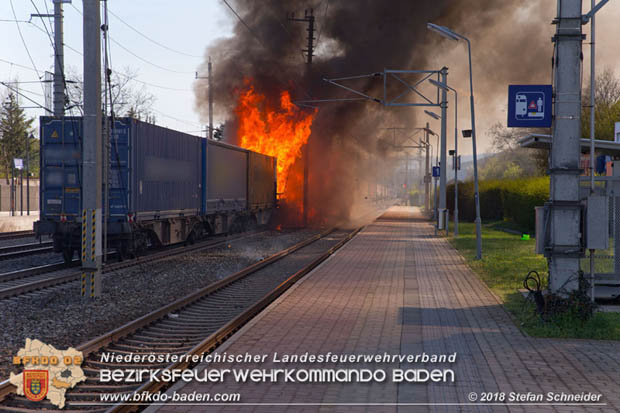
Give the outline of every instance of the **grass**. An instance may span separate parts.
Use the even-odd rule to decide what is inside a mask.
[[[530,270],[538,271],[546,285],[547,265],[543,256],[534,253],[535,240],[524,241],[518,236],[494,229],[506,225],[495,223],[482,226],[483,260],[475,260],[476,246],[475,227],[473,223],[459,223],[459,238],[450,238],[451,243],[466,259],[469,265],[489,288],[499,296],[507,310],[515,316],[520,327],[530,336],[541,337],[620,340],[620,314],[598,312],[585,323],[575,316],[568,314],[546,322],[536,315],[534,304],[524,299],[518,290],[523,288],[523,280]]]

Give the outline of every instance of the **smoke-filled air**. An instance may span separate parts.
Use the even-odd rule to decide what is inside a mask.
[[[445,25],[469,37],[474,45],[476,102],[480,107],[491,108],[479,113],[477,120],[482,149],[486,144],[484,130],[505,117],[506,84],[511,83],[550,83],[554,2],[513,0],[432,0],[357,1],[229,0],[238,17],[229,10],[236,23],[233,37],[220,39],[208,48],[201,72],[206,72],[207,55],[213,60],[213,81],[216,117],[225,119],[224,140],[278,158],[278,192],[284,210],[290,212],[289,223],[294,224],[303,211],[304,150],[308,150],[308,193],[307,216],[317,224],[348,218],[353,208],[378,189],[376,184],[394,178],[394,168],[401,167],[404,156],[419,157],[420,151],[400,152],[395,147],[406,142],[419,142],[422,135],[414,130],[430,122],[430,128],[438,132],[440,124],[424,114],[420,107],[386,107],[372,100],[297,104],[301,101],[360,97],[321,80],[380,72],[384,69],[440,69],[448,66],[448,83],[457,89],[461,98],[459,116],[461,129],[469,128],[469,77],[466,45],[440,37],[426,28],[427,21]],[[371,97],[383,98],[383,80],[377,76],[352,81],[346,85]],[[315,20],[313,64],[307,65],[308,24],[290,18],[302,19],[311,9]],[[205,80],[198,80],[195,89],[198,109],[206,120],[208,112],[208,96]],[[396,95],[407,89],[403,84],[393,79],[387,83],[387,92]],[[431,85],[423,85],[418,89],[433,99],[438,91]],[[468,141],[461,141],[463,155],[471,154]],[[527,48],[529,58],[524,58],[525,53],[510,53],[516,48]],[[452,126],[452,104],[450,100],[448,131]],[[420,78],[409,75],[406,82],[413,84]],[[407,98],[412,101],[417,98],[412,92]],[[410,168],[422,166],[412,161]]]

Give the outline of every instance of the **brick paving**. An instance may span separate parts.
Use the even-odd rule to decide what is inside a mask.
[[[207,368],[353,368],[384,369],[449,368],[454,370],[456,381],[445,383],[395,383],[389,378],[381,383],[272,383],[238,383],[233,380],[211,384],[193,382],[172,388],[181,393],[240,393],[242,405],[181,406],[165,405],[158,410],[164,412],[195,411],[245,411],[276,412],[281,411],[390,412],[427,411],[431,412],[474,411],[525,412],[620,411],[620,343],[603,341],[538,339],[524,336],[500,305],[497,299],[476,276],[446,239],[435,237],[432,226],[422,220],[413,208],[393,207],[382,217],[366,228],[341,250],[283,296],[218,350],[230,354],[269,354],[268,362],[258,364],[211,364]],[[270,362],[274,352],[280,354],[422,354],[458,354],[455,364],[362,363],[284,364]],[[603,395],[601,401],[607,406],[472,405],[468,399],[470,392],[480,393],[512,392],[541,394],[590,392]],[[430,406],[424,403],[445,403]]]

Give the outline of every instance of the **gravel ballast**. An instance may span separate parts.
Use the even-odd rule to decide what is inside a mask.
[[[81,297],[77,286],[73,286],[53,292],[44,291],[30,298],[21,297],[0,302],[0,382],[9,377],[12,358],[24,344],[26,338],[38,339],[59,349],[76,346],[105,333],[220,279],[314,235],[317,231],[301,230],[292,232],[281,232],[273,231],[230,242],[226,246],[140,265],[106,274],[102,281],[102,297],[95,299]]]

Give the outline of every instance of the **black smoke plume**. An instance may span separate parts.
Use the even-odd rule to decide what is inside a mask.
[[[217,115],[231,120],[230,129],[234,129],[234,112],[237,96],[235,91],[242,87],[245,78],[252,78],[257,91],[276,98],[281,90],[288,89],[295,101],[331,97],[352,97],[349,93],[322,82],[322,77],[338,77],[379,72],[385,69],[438,69],[449,66],[449,82],[460,91],[462,128],[467,128],[468,75],[465,46],[444,39],[426,29],[427,21],[445,25],[469,37],[474,47],[477,107],[490,106],[492,110],[478,110],[479,125],[492,124],[488,114],[505,116],[499,108],[505,102],[506,85],[511,82],[550,81],[551,37],[553,29],[549,24],[555,11],[554,1],[496,0],[260,0],[228,0],[243,22],[231,13],[235,23],[233,37],[220,39],[205,52],[214,61],[214,91]],[[371,182],[383,176],[392,176],[390,184],[401,185],[402,179],[392,173],[397,162],[389,159],[402,159],[404,155],[376,143],[386,134],[382,127],[420,127],[428,120],[419,108],[386,108],[373,101],[334,103],[321,105],[312,128],[310,144],[311,207],[322,220],[348,217],[353,202],[373,195]],[[300,18],[312,8],[316,21],[316,50],[309,77],[302,52],[307,42],[307,24],[286,19],[293,11]],[[372,78],[357,81],[351,84],[356,89],[381,99],[383,94],[383,80]],[[205,81],[199,80],[196,86],[197,108],[206,119],[208,103]],[[234,142],[234,131],[226,130],[225,136]],[[399,93],[403,89],[393,83],[393,91]],[[205,73],[207,61],[199,71]]]

